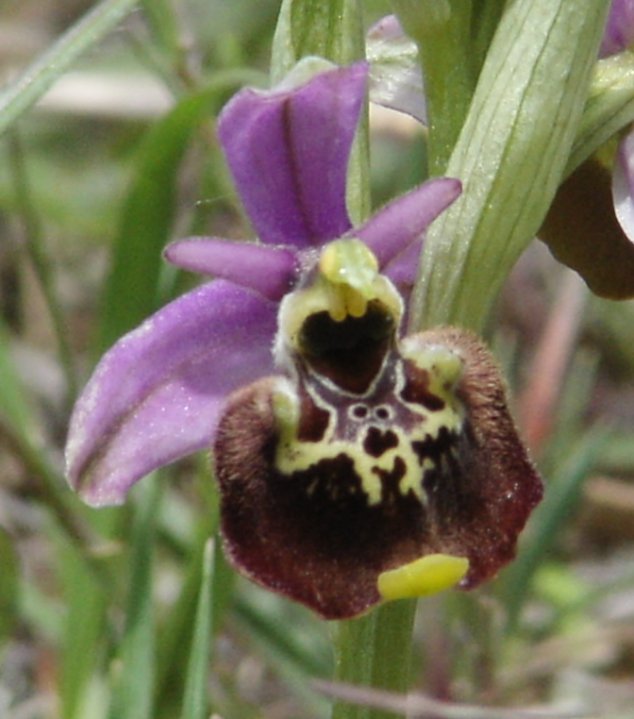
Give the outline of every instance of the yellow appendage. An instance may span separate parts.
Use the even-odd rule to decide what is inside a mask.
[[[380,595],[386,600],[394,600],[404,598],[412,598],[434,594],[454,587],[466,574],[469,568],[469,562],[467,558],[441,554],[431,554],[418,559],[397,568],[383,572],[379,575],[377,584]]]

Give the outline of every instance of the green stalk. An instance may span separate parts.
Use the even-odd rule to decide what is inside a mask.
[[[364,34],[359,0],[283,0],[273,42],[271,65],[271,84],[277,84],[301,58],[308,56],[318,56],[341,65],[349,64],[364,57]]]
[[[412,650],[412,633],[417,601],[405,600],[384,605],[361,618],[337,623],[334,634],[334,642],[336,657],[335,680],[346,683],[382,689],[406,695],[410,685]],[[353,705],[340,702],[335,705],[332,719],[394,719],[402,715],[361,705]]]
[[[443,174],[461,129],[468,110],[475,83],[475,71],[470,51],[471,0],[394,0],[394,4],[406,32],[416,40],[419,48],[425,82],[425,94],[427,106],[429,139],[428,146],[429,171],[432,176]]]
[[[341,682],[365,686],[376,686],[398,692],[405,692],[408,687],[412,628],[416,602],[403,601],[382,607],[359,619],[339,622],[334,626],[335,678]],[[360,2],[356,0],[283,0],[273,45],[272,82],[279,82],[297,61],[306,55],[317,55],[343,66],[364,57],[364,41]],[[348,176],[348,208],[353,222],[357,223],[367,216],[370,208],[368,131],[367,118],[360,125],[350,161]],[[387,719],[396,715],[366,707],[337,702],[333,708],[332,719]]]
[[[203,554],[203,565],[201,575],[202,579],[194,623],[194,631],[186,675],[186,683],[182,719],[204,719],[208,714],[207,679],[211,651],[210,644],[213,621],[213,595],[214,575],[213,570],[215,546],[213,539],[208,539]]]
[[[501,18],[506,0],[472,0],[471,45],[471,59],[475,80],[479,74],[487,54],[493,36]]]

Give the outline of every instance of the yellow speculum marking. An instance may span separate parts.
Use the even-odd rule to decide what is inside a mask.
[[[412,447],[412,442],[423,441],[429,438],[436,439],[443,427],[453,432],[459,431],[462,421],[461,414],[449,405],[437,412],[429,412],[415,404],[409,408],[420,417],[420,423],[415,430],[407,432],[397,425],[392,425],[388,428],[398,437],[398,445],[387,450],[377,458],[368,454],[362,446],[366,431],[361,429],[355,442],[333,439],[334,419],[327,429],[323,440],[316,442],[299,441],[296,434],[299,423],[299,407],[297,399],[290,391],[278,391],[274,397],[274,410],[280,431],[280,437],[276,451],[275,466],[282,474],[291,475],[295,472],[304,471],[326,459],[333,459],[342,453],[351,458],[369,505],[378,505],[382,499],[382,482],[377,470],[392,471],[396,458],[401,458],[405,465],[405,473],[399,482],[399,491],[403,497],[411,491],[425,505],[427,500],[421,481],[426,471],[435,468],[431,458],[425,458],[422,464]]]
[[[453,587],[465,577],[469,568],[469,562],[467,558],[443,554],[432,554],[420,558],[402,566],[381,573],[378,578],[377,585],[379,593],[383,599],[388,600],[419,597],[438,593]]]

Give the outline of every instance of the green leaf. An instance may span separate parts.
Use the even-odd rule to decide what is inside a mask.
[[[0,320],[0,427],[4,440],[32,477],[33,484],[40,497],[52,512],[69,537],[75,540],[85,540],[89,534],[86,526],[77,512],[77,501],[67,489],[62,475],[52,463],[39,438],[36,421],[29,399],[10,354],[10,336]],[[80,561],[85,561],[87,557],[82,557]]]
[[[211,114],[212,103],[218,91],[214,88],[185,98],[167,115],[153,126],[142,147],[135,177],[125,202],[111,257],[111,268],[106,285],[101,328],[100,349],[104,349],[154,311],[158,302],[157,294],[162,250],[169,239],[176,206],[176,183],[181,160],[196,128]]]
[[[532,520],[532,530],[527,545],[523,547],[516,561],[506,572],[503,585],[506,590],[505,604],[508,614],[509,626],[513,627],[517,621],[521,607],[529,594],[528,589],[531,579],[543,560],[549,553],[558,537],[558,531],[564,524],[578,502],[581,486],[602,451],[609,434],[605,428],[598,427],[582,436],[572,450],[566,462],[551,477],[543,503],[535,511]]]
[[[181,43],[179,35],[179,30],[172,4],[170,0],[140,0],[144,13],[161,49],[164,50],[173,61],[178,59]]]
[[[445,173],[463,181],[463,195],[430,227],[421,260],[421,277],[413,296],[412,328],[450,323],[481,329],[497,292],[519,255],[537,232],[564,173],[586,99],[609,0],[589,0],[581,4],[560,0],[508,3],[493,39],[461,133]]]
[[[330,656],[321,631],[321,625],[300,606],[283,604],[275,599],[268,603],[262,599],[262,590],[246,586],[234,599],[234,610],[236,617],[251,637],[253,642],[261,647],[267,658],[274,661],[278,669],[283,666],[294,669],[295,675],[326,676],[331,669]]]
[[[10,125],[35,103],[84,51],[95,45],[100,39],[114,28],[137,4],[138,0],[102,0],[58,39],[49,50],[40,56],[0,94],[0,136],[4,133]]]
[[[210,539],[206,544],[203,556],[202,579],[196,614],[191,650],[188,665],[182,719],[203,719],[208,716],[207,679],[209,667],[211,630],[213,623],[212,612],[213,608],[212,597],[212,590],[214,582],[214,555],[217,550],[215,542]]]
[[[29,400],[15,368],[10,352],[10,334],[0,320],[0,419],[7,423],[12,427],[15,434],[22,438],[24,443],[31,445],[34,440],[34,420]]]
[[[431,175],[443,174],[468,110],[477,74],[471,49],[470,34],[471,4],[460,0],[394,0],[394,4],[405,30],[418,43],[424,78],[429,133],[428,148]]]
[[[66,538],[59,536],[59,547],[60,573],[63,581],[66,618],[64,625],[60,690],[61,700],[61,714],[64,719],[81,719],[81,707],[89,679],[95,670],[98,657],[98,648],[102,642],[105,626],[105,614],[108,601],[105,585],[98,581],[82,560],[80,549]]]
[[[0,529],[0,567],[2,567],[2,576],[0,580],[0,646],[4,639],[11,631],[16,620],[18,607],[18,588],[19,568],[18,557],[10,537],[1,526]]]
[[[120,656],[109,715],[111,719],[152,719],[155,670],[155,645],[152,600],[152,561],[155,523],[160,492],[158,477],[146,478],[138,490],[138,501],[132,535],[129,594],[124,635],[121,642]]]
[[[100,340],[100,349],[104,350],[123,334],[131,329],[156,309],[159,303],[159,277],[162,264],[161,253],[170,237],[176,209],[178,170],[194,133],[205,120],[210,119],[224,99],[228,90],[242,81],[243,75],[236,73],[226,73],[217,77],[213,84],[184,98],[163,118],[152,127],[141,149],[135,176],[125,202],[112,253],[112,264],[105,291]]]

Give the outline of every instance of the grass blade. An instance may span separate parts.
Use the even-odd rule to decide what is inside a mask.
[[[541,505],[534,511],[533,530],[529,543],[523,549],[514,565],[508,570],[505,579],[506,599],[505,604],[507,608],[509,626],[514,627],[517,621],[525,598],[529,596],[528,586],[536,570],[558,537],[558,529],[566,524],[566,519],[577,503],[582,484],[601,452],[609,435],[609,430],[604,427],[599,427],[589,431],[580,439],[560,471],[553,476]]]
[[[12,83],[4,91],[0,96],[0,137],[18,117],[34,104],[86,49],[91,47],[116,26],[137,4],[138,0],[103,0],[66,31],[48,50],[40,56]]]
[[[152,127],[142,148],[134,179],[123,209],[123,213],[113,249],[111,270],[106,286],[99,348],[104,349],[154,311],[159,303],[158,291],[162,250],[170,238],[176,206],[178,172],[182,159],[194,133],[226,97],[226,91],[242,81],[243,75],[226,72],[211,85],[182,99],[168,114]]]
[[[196,614],[191,650],[188,665],[182,719],[204,719],[208,714],[207,681],[207,673],[209,664],[211,631],[213,622],[212,611],[213,611],[212,590],[214,579],[214,555],[217,550],[214,540],[210,539],[206,544],[203,556],[202,581]]]
[[[154,627],[152,605],[152,561],[155,521],[160,487],[155,478],[147,478],[139,488],[143,487],[132,532],[131,579],[125,631],[121,647],[119,673],[116,681],[110,713],[111,719],[151,719],[153,715],[153,704],[155,665]]]

